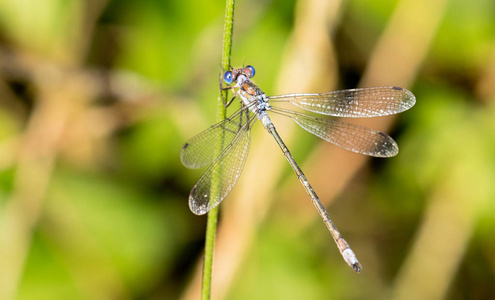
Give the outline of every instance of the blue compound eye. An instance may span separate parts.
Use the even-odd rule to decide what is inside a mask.
[[[233,80],[232,72],[230,71],[226,71],[228,72],[225,72],[224,76],[224,80],[227,84],[231,84]]]
[[[255,73],[255,70],[253,66],[249,65],[244,68],[244,72],[249,76],[247,77],[254,77]]]

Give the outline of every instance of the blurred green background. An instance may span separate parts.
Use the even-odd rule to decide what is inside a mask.
[[[411,89],[417,97],[416,107],[395,117],[350,121],[389,132],[399,143],[400,155],[389,159],[370,159],[326,144],[280,118],[274,118],[279,131],[364,267],[358,276],[343,261],[324,225],[277,146],[259,124],[253,131],[250,158],[236,188],[222,204],[213,273],[213,299],[487,299],[495,295],[495,6],[494,0],[286,1],[238,1],[235,8],[232,66],[252,65],[258,70],[254,80],[268,95],[295,92],[318,92],[360,86],[396,85]],[[204,170],[188,170],[179,163],[180,146],[188,139],[216,121],[224,8],[223,1],[132,0],[0,0],[0,299],[198,299],[200,274],[206,217],[193,216],[187,205],[188,193]]]

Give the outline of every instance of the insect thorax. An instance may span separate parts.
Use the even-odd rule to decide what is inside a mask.
[[[258,87],[253,83],[249,81],[243,82],[243,84],[239,93],[239,97],[240,96],[244,104],[248,106],[250,110],[257,114],[263,111],[270,110],[270,106],[268,102],[268,98],[264,92]]]

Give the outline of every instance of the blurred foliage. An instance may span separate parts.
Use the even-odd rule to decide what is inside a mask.
[[[24,233],[27,243],[1,245],[18,264],[0,265],[0,295],[15,295],[13,299],[177,299],[192,289],[196,263],[201,261],[205,219],[193,215],[186,204],[189,191],[203,171],[186,170],[180,163],[179,152],[184,142],[215,120],[218,93],[224,5],[223,1],[131,0],[48,0],[32,1],[0,0],[0,214],[1,234],[9,236],[9,214],[28,226]],[[463,254],[446,278],[448,292],[441,298],[458,299],[487,299],[495,294],[495,217],[495,10],[495,1],[451,0],[412,88],[417,98],[417,106],[400,116],[392,133],[402,150],[394,160],[374,160],[346,186],[331,209],[338,225],[350,239],[366,271],[355,276],[341,260],[315,211],[312,223],[305,228],[275,208],[259,226],[254,241],[228,289],[227,299],[382,299],[400,297],[394,293],[406,279],[420,236],[437,199],[447,199],[446,206],[473,217],[466,221]],[[269,1],[238,1],[234,28],[233,65],[251,64],[257,68],[256,82],[269,94],[273,94],[288,40],[293,32],[296,1],[273,0]],[[353,88],[358,82],[372,51],[400,1],[367,1],[345,0],[332,38],[337,52],[340,88]],[[298,160],[309,154],[316,141],[299,132],[305,145],[289,145]],[[455,236],[455,223],[439,227],[447,238]],[[288,167],[282,178],[293,176]],[[9,283],[14,292],[2,291]],[[430,254],[425,246],[422,257]]]

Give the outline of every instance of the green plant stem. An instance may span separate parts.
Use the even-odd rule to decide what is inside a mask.
[[[226,0],[225,20],[223,42],[221,64],[224,71],[230,68],[231,53],[232,45],[233,26],[234,14],[234,8],[235,0]],[[226,117],[226,109],[224,105],[224,99],[227,100],[228,94],[228,90],[221,90],[220,93],[220,97],[218,100],[217,121],[223,121]]]
[[[201,299],[204,300],[210,299],[211,291],[212,268],[214,245],[218,220],[218,205],[208,213],[205,243],[205,251],[203,265],[202,290]],[[233,25],[235,0],[227,0],[226,3],[225,18],[223,42],[222,55],[222,61],[221,65],[224,70],[229,69],[230,65]],[[228,90],[222,90],[218,99],[217,122],[226,119],[226,109],[224,105],[224,99],[228,99]],[[219,139],[219,152],[222,144],[222,139]],[[213,186],[212,190],[216,188]]]

